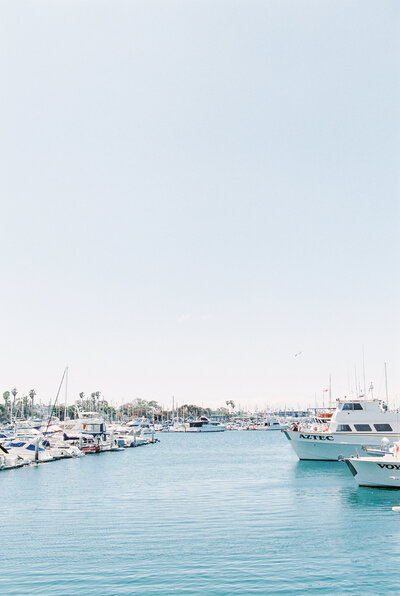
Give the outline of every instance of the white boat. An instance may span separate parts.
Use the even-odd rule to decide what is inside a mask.
[[[344,459],[355,480],[359,486],[400,488],[400,443],[396,442],[393,446],[389,448],[385,445],[383,440],[380,450],[373,453],[368,454],[368,448],[366,456],[357,456]]]
[[[211,421],[205,416],[201,416],[198,420],[185,422],[186,432],[221,432],[226,430],[226,426],[216,421]]]
[[[104,421],[97,412],[82,412],[78,411],[78,418],[65,421],[62,426],[65,433],[69,434],[89,433],[95,435],[106,435],[106,425]]]
[[[145,418],[139,419],[134,419],[126,423],[126,426],[138,434],[140,432],[141,435],[152,435],[154,432],[154,428],[152,424]]]
[[[76,441],[66,440],[66,435],[64,434],[62,435],[57,435],[50,437],[46,437],[43,443],[43,447],[47,448],[48,452],[52,455],[55,460],[67,458],[72,458],[81,457],[85,455],[79,448],[76,443]]]
[[[269,417],[265,420],[257,423],[253,426],[254,430],[271,431],[280,430],[284,430],[289,428],[288,424],[279,420],[278,418]]]
[[[187,428],[186,423],[177,421],[175,421],[174,424],[169,427],[168,432],[186,432],[187,430]]]
[[[31,459],[23,458],[17,454],[11,454],[4,446],[0,444],[0,471],[13,469],[18,468],[31,463]]]
[[[54,460],[51,450],[45,449],[40,438],[32,440],[32,438],[16,437],[3,445],[11,455],[18,456],[24,460],[28,460],[31,462],[35,462],[40,463],[49,462]]]
[[[338,399],[336,408],[330,420],[326,421],[317,420],[308,425],[302,424],[294,424],[291,429],[283,431],[300,460],[319,460],[336,461],[340,458],[347,458],[360,454],[364,445],[379,448],[383,437],[389,437],[393,442],[400,439],[400,415],[398,410],[389,411],[383,400],[373,398],[369,399],[362,395],[358,399]]]
[[[120,447],[135,447],[154,442],[154,431],[149,435],[146,431],[145,427],[137,427],[134,425],[115,424],[110,426],[110,438],[112,435]]]

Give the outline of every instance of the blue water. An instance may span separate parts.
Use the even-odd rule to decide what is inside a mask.
[[[400,504],[400,492],[357,487],[345,465],[340,463],[298,462],[286,438],[279,432],[227,432],[211,434],[163,434],[160,443],[118,453],[108,453],[0,473],[0,593],[55,595],[91,594],[102,595],[127,594],[367,594],[400,593],[399,561],[400,543],[400,515],[392,512],[391,507]]]

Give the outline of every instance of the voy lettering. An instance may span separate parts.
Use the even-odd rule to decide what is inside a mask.
[[[384,464],[378,463],[377,465],[381,468],[385,468],[389,470],[400,470],[400,464]]]

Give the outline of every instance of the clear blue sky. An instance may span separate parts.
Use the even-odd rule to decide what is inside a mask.
[[[70,365],[70,402],[81,391],[100,391],[113,402],[142,397],[168,404],[173,393],[177,401],[221,405],[228,399],[248,405],[313,403],[332,377],[334,396],[354,390],[354,365],[360,376],[363,344],[368,378],[383,393],[383,362],[388,362],[390,392],[400,402],[399,341],[399,186],[399,5],[398,1],[214,0],[4,1],[0,5],[0,93],[1,304],[0,391],[16,387],[22,392],[34,387],[44,401],[55,394],[64,365]]]

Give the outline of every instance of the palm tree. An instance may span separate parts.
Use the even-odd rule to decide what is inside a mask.
[[[231,416],[235,407],[235,402],[234,404],[233,400],[228,400],[227,399],[226,404],[228,407],[232,408],[230,414],[231,412]]]
[[[29,396],[31,400],[31,414],[33,417],[34,407],[34,399],[36,395],[36,393],[34,389],[31,389],[29,392]]]
[[[10,391],[6,391],[4,392],[3,393],[3,397],[5,404],[6,415],[7,415],[7,411],[10,410]]]
[[[13,400],[11,408],[11,416],[10,416],[12,419],[12,414],[14,410],[16,396],[18,392],[18,391],[15,387],[11,392],[13,396]]]
[[[27,418],[29,414],[29,409],[28,396],[24,395],[22,399],[22,416],[24,419],[26,415]]]

